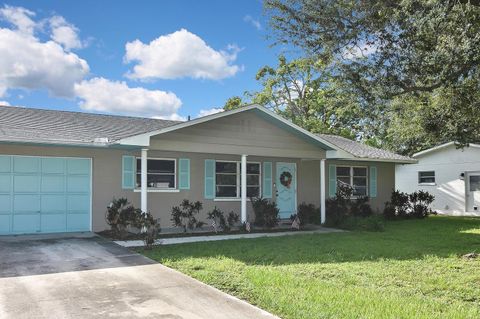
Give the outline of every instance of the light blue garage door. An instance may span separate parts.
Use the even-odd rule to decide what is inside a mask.
[[[82,158],[37,157],[0,155],[0,234],[17,234],[89,231],[91,222],[91,160]]]

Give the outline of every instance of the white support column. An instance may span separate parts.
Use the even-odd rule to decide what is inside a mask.
[[[141,152],[141,208],[142,212],[148,212],[147,199],[147,153],[148,149],[142,149]]]
[[[241,156],[241,222],[243,223],[247,221],[247,154],[246,156],[245,154]]]
[[[321,223],[324,224],[326,220],[326,207],[325,190],[326,186],[325,173],[325,159],[321,159],[323,160],[320,160],[320,203],[321,219]]]

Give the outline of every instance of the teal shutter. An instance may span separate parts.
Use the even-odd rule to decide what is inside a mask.
[[[125,189],[134,189],[135,187],[135,157],[133,156],[123,156],[122,159],[122,188]]]
[[[185,158],[181,158],[180,160],[179,158],[179,189],[186,189],[186,190],[190,189],[190,159]]]
[[[215,160],[208,159],[206,160],[205,161],[205,176],[204,180],[205,184],[205,193],[204,195],[205,199],[214,199],[215,197]]]
[[[263,165],[263,186],[263,198],[272,198],[272,162],[264,162]]]
[[[374,166],[370,166],[370,170],[369,189],[369,197],[373,198],[376,197],[377,197],[377,168]]]
[[[329,167],[329,197],[335,197],[337,190],[337,184],[336,169],[336,165],[332,164],[330,164]]]

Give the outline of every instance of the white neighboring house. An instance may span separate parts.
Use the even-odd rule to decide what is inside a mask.
[[[453,141],[417,153],[412,156],[419,163],[406,165],[400,164],[396,165],[395,180],[395,186],[397,190],[409,193],[418,190],[423,190],[427,191],[435,196],[435,200],[432,205],[434,210],[441,214],[475,216],[480,216],[480,144],[471,144],[467,147],[458,149]]]

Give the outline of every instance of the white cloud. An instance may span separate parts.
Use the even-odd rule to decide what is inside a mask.
[[[33,34],[34,30],[37,26],[37,23],[30,18],[35,16],[35,13],[31,11],[21,7],[15,7],[4,5],[4,7],[0,9],[0,19],[7,21],[15,26],[17,30],[21,33],[28,34]]]
[[[222,112],[225,110],[222,108],[212,108],[210,109],[203,109],[199,112],[197,117],[202,117],[218,113]]]
[[[257,30],[261,30],[262,28],[262,26],[260,22],[252,17],[253,16],[247,15],[246,15],[243,20],[248,23],[255,27]]]
[[[377,45],[374,44],[370,44],[364,43],[362,44],[345,48],[341,54],[344,59],[351,60],[365,58],[373,54],[378,50]]]
[[[63,17],[59,16],[54,16],[49,19],[49,23],[51,28],[51,36],[52,40],[62,45],[66,50],[77,49],[83,48],[85,46],[79,38],[78,34],[79,30],[73,25],[67,22]]]
[[[79,104],[82,109],[92,111],[97,111],[122,114],[174,119],[180,117],[176,114],[182,103],[181,101],[174,93],[157,90],[149,90],[139,87],[133,88],[129,87],[125,82],[115,81],[111,81],[104,78],[95,78],[81,82],[75,85],[75,94],[82,100]]]
[[[43,42],[35,36],[35,30],[40,24],[30,19],[36,14],[24,8],[5,6],[0,9],[0,18],[13,24],[16,28],[0,28],[0,97],[5,95],[8,89],[12,88],[35,89],[41,89],[46,88],[53,96],[68,97],[73,97],[73,87],[74,83],[82,80],[89,72],[89,67],[86,61],[74,54],[66,51],[61,45],[53,41]]]
[[[0,101],[0,106],[11,106],[11,104],[7,101]]]
[[[126,53],[124,59],[127,63],[134,62],[133,71],[128,73],[127,76],[134,79],[173,79],[186,77],[217,80],[233,76],[242,69],[240,66],[233,64],[240,49],[234,45],[229,45],[226,51],[221,50],[217,51],[212,48],[201,38],[185,29],[182,29],[173,33],[161,36],[147,44],[142,43],[139,39],[126,43]]]

